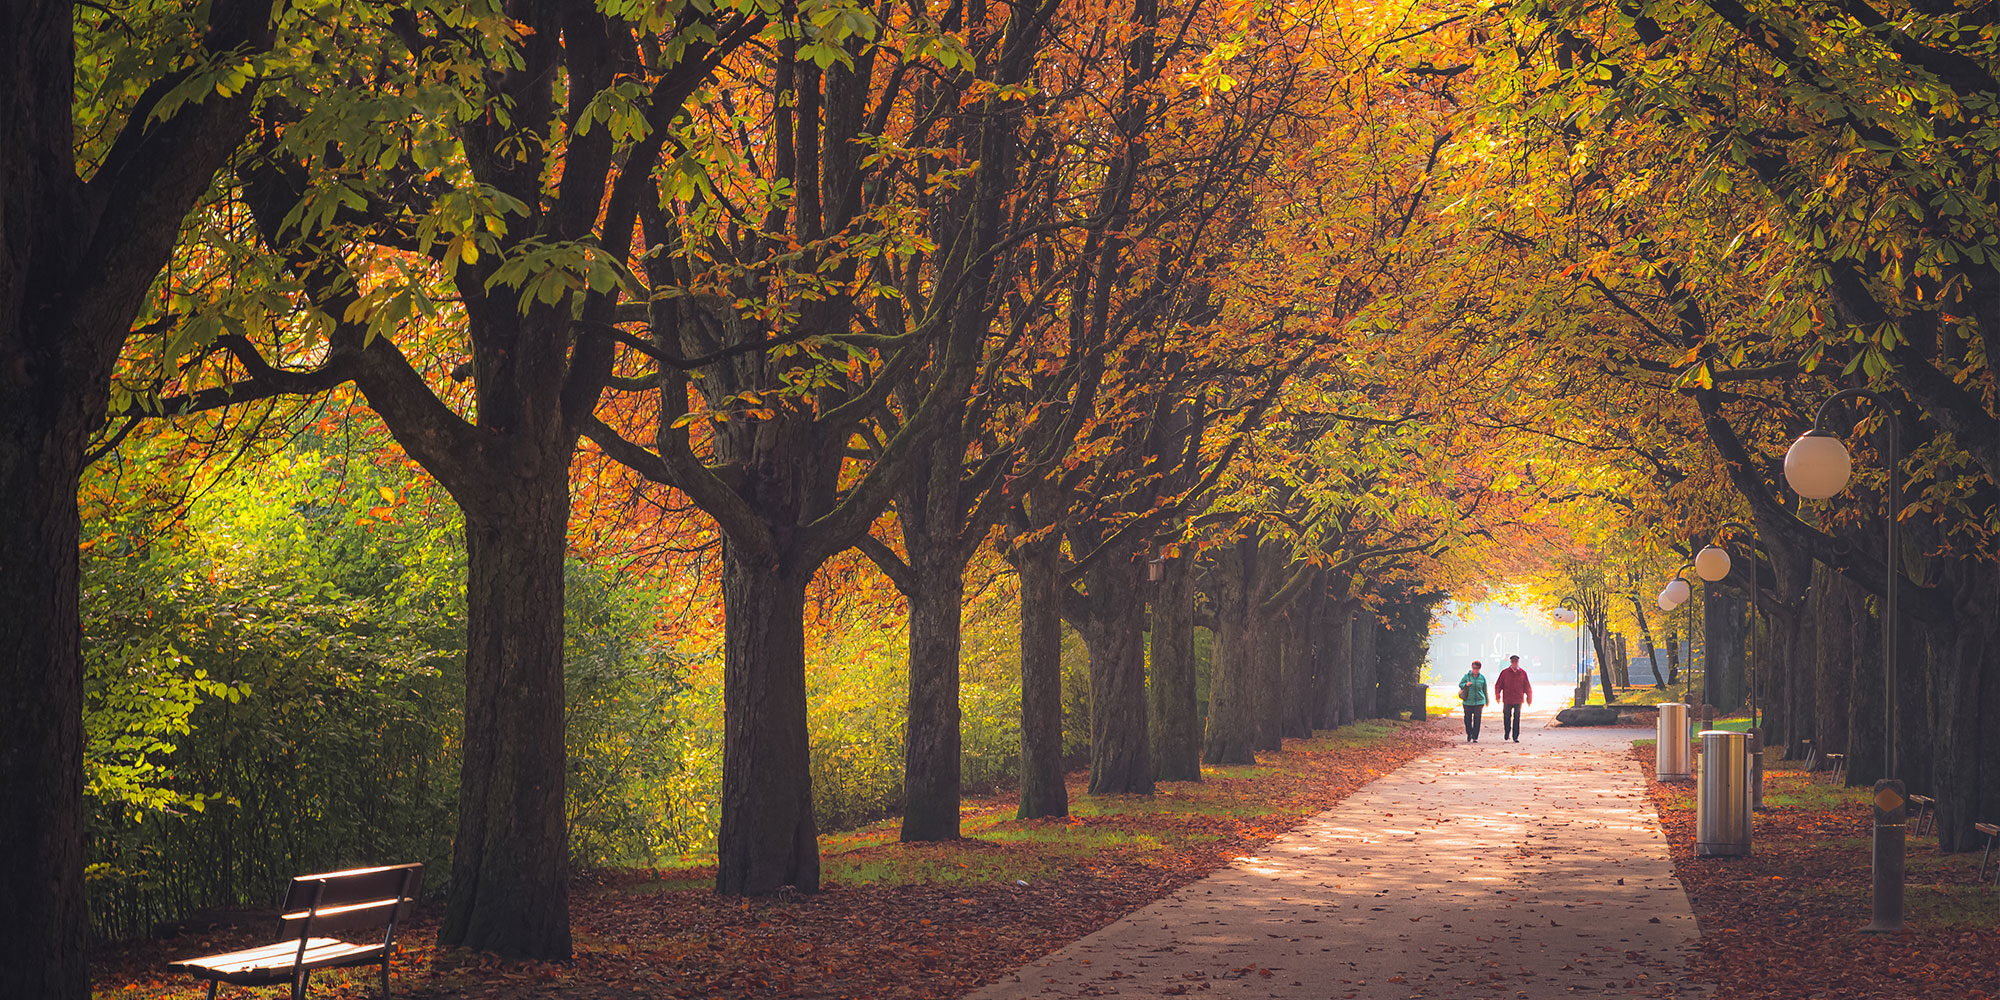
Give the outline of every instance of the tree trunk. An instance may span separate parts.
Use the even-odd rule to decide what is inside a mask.
[[[1322,684],[1323,696],[1318,721],[1318,728],[1335,729],[1354,721],[1352,658],[1353,604],[1347,601],[1334,602],[1323,619],[1326,623],[1322,631],[1320,665],[1325,676]]]
[[[1679,683],[1681,672],[1681,640],[1678,632],[1670,627],[1665,634],[1667,658],[1667,683],[1670,685]]]
[[[1599,675],[1606,705],[1617,704],[1606,640],[1607,634],[1603,620],[1592,623],[1589,629],[1592,645],[1596,655]]]
[[[1210,708],[1202,760],[1209,765],[1241,765],[1255,762],[1257,711],[1253,662],[1257,654],[1251,630],[1248,585],[1252,542],[1244,540],[1220,550],[1216,572],[1214,657],[1211,671]]]
[[[83,662],[79,601],[79,484],[91,436],[105,419],[111,372],[149,290],[172,252],[185,217],[246,133],[256,84],[226,98],[213,93],[176,111],[172,100],[154,101],[189,82],[215,52],[259,53],[269,46],[278,12],[269,4],[216,0],[182,28],[200,42],[184,68],[165,68],[129,119],[92,138],[108,151],[87,183],[78,177],[75,4],[42,0],[18,0],[8,5],[0,46],[6,74],[0,113],[0,509],[7,523],[0,531],[0,684],[10,702],[0,725],[0,901],[0,995],[50,1000],[82,1000],[90,994],[86,965],[82,775]]]
[[[1378,640],[1382,625],[1375,613],[1367,609],[1360,609],[1353,621],[1351,647],[1353,651],[1350,674],[1353,682],[1354,719],[1380,718],[1376,684]]]
[[[964,435],[961,419],[946,419],[926,445],[930,460],[910,466],[895,502],[908,559],[905,597],[909,603],[908,694],[904,773],[904,810],[900,838],[907,843],[958,839],[962,777],[960,688],[965,549],[960,537],[967,515],[962,506]]]
[[[717,891],[726,895],[766,895],[789,885],[810,893],[818,890],[820,874],[810,782],[810,758],[804,659],[804,591],[810,572],[748,558],[738,546],[725,542],[723,566],[724,630],[724,741],[722,821],[718,837]]]
[[[1739,593],[1712,584],[1704,587],[1703,610],[1705,649],[1704,698],[1723,712],[1732,712],[1744,704],[1743,650],[1745,640],[1744,617],[1747,605]]]
[[[1318,603],[1309,597],[1301,596],[1287,613],[1281,625],[1284,638],[1282,662],[1283,690],[1281,720],[1283,727],[1282,736],[1292,738],[1309,738],[1312,734],[1313,712],[1314,641],[1312,612]]]
[[[1813,738],[1820,753],[1845,752],[1848,732],[1845,705],[1848,695],[1849,658],[1852,650],[1853,626],[1848,617],[1851,611],[1841,590],[1843,583],[1829,567],[1815,566],[1806,615],[1806,629],[1815,635],[1813,672],[1816,678],[1813,702]]]
[[[1141,563],[1112,558],[1104,560],[1089,572],[1090,602],[1096,613],[1077,623],[1090,652],[1091,704],[1091,758],[1089,792],[1093,794],[1152,794],[1155,771],[1150,757],[1144,653],[1144,609],[1140,597]]]
[[[1201,735],[1193,638],[1193,579],[1186,559],[1173,559],[1163,565],[1162,579],[1154,585],[1151,624],[1151,674],[1148,687],[1151,754],[1158,781],[1200,781]]]
[[[525,958],[563,960],[572,954],[567,902],[567,833],[564,791],[564,564],[569,497],[566,468],[552,474],[520,480],[465,502],[468,622],[465,719],[459,823],[453,858],[451,886],[439,942]]]
[[[51,377],[63,371],[24,365],[0,368],[0,510],[0,635],[0,689],[9,692],[7,722],[0,731],[0,850],[7,860],[0,868],[0,939],[0,992],[8,996],[81,1000],[90,994],[84,960],[85,926],[82,813],[82,679],[78,550],[80,530],[76,493],[92,416],[78,405],[78,397],[102,399],[102,395]]]
[[[1020,636],[1022,714],[1019,818],[1068,816],[1068,799],[1064,780],[1061,672],[1061,642],[1060,593],[1064,584],[1060,575],[1058,541],[1043,539],[1021,543],[1016,552],[1021,585]]]
[[[1665,688],[1670,681],[1662,669],[1658,647],[1653,638],[1648,617],[1642,602],[1636,594],[1629,596],[1642,642],[1647,652],[1647,656],[1651,671],[1654,676],[1656,688]]]
[[[1992,608],[1968,609],[1960,602],[1958,622],[1942,652],[1944,678],[1937,691],[1936,796],[1939,810],[1938,829],[1940,848],[1949,851],[1967,851],[1983,847],[1985,838],[1973,831],[1973,824],[2000,814],[2000,737],[1995,737],[1989,721],[2000,716],[2000,673],[1987,667],[2000,652],[2000,625]]]
[[[912,552],[911,569],[919,585],[909,597],[909,695],[905,766],[905,808],[900,836],[904,842],[952,840],[960,837],[961,757],[960,677],[962,574],[954,552]]]

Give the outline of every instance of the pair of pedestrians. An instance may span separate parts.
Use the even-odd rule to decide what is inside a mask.
[[[1502,670],[1494,685],[1494,694],[1498,696],[1503,706],[1503,739],[1520,740],[1520,719],[1523,703],[1532,704],[1532,691],[1526,672],[1519,665],[1519,656],[1509,656],[1509,666]],[[1481,672],[1482,663],[1475,659],[1459,684],[1459,694],[1463,706],[1465,731],[1469,742],[1478,742],[1484,708],[1489,701],[1487,679]]]

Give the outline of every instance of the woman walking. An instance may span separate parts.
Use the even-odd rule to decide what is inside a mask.
[[[1459,683],[1459,693],[1463,707],[1465,731],[1469,742],[1478,742],[1483,710],[1488,701],[1488,682],[1481,672],[1481,662],[1475,659]]]

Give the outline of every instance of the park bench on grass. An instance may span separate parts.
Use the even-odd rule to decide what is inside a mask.
[[[421,864],[403,864],[300,876],[290,882],[280,908],[278,942],[223,954],[177,961],[169,964],[209,982],[208,999],[215,1000],[220,983],[258,987],[290,982],[292,1000],[303,1000],[309,975],[313,970],[380,965],[382,997],[389,997],[389,961],[397,925],[415,903],[420,880]]]
[[[1982,856],[1982,862],[1976,881],[1984,881],[1988,862],[1995,846],[1996,841],[2000,841],[2000,825],[1982,822],[1974,823],[1975,831],[1986,836],[1985,850]],[[1996,868],[1995,882],[2000,884],[2000,868]]]
[[[1909,824],[1912,835],[1921,836],[1928,832],[1935,833],[1936,807],[1935,800],[1931,797],[1918,794],[1908,796],[1910,805]]]

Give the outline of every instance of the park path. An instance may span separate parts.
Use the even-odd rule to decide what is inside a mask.
[[[1198,997],[1388,1000],[1531,1000],[1569,996],[1704,997],[1708,992],[1685,975],[1685,958],[1698,933],[1629,745],[1639,729],[1550,729],[1546,712],[1529,715],[1521,743],[1501,742],[1496,712],[1478,744],[1456,743],[1377,780],[1235,866],[1189,886],[968,996],[967,1000],[1057,1000],[1080,997]]]

